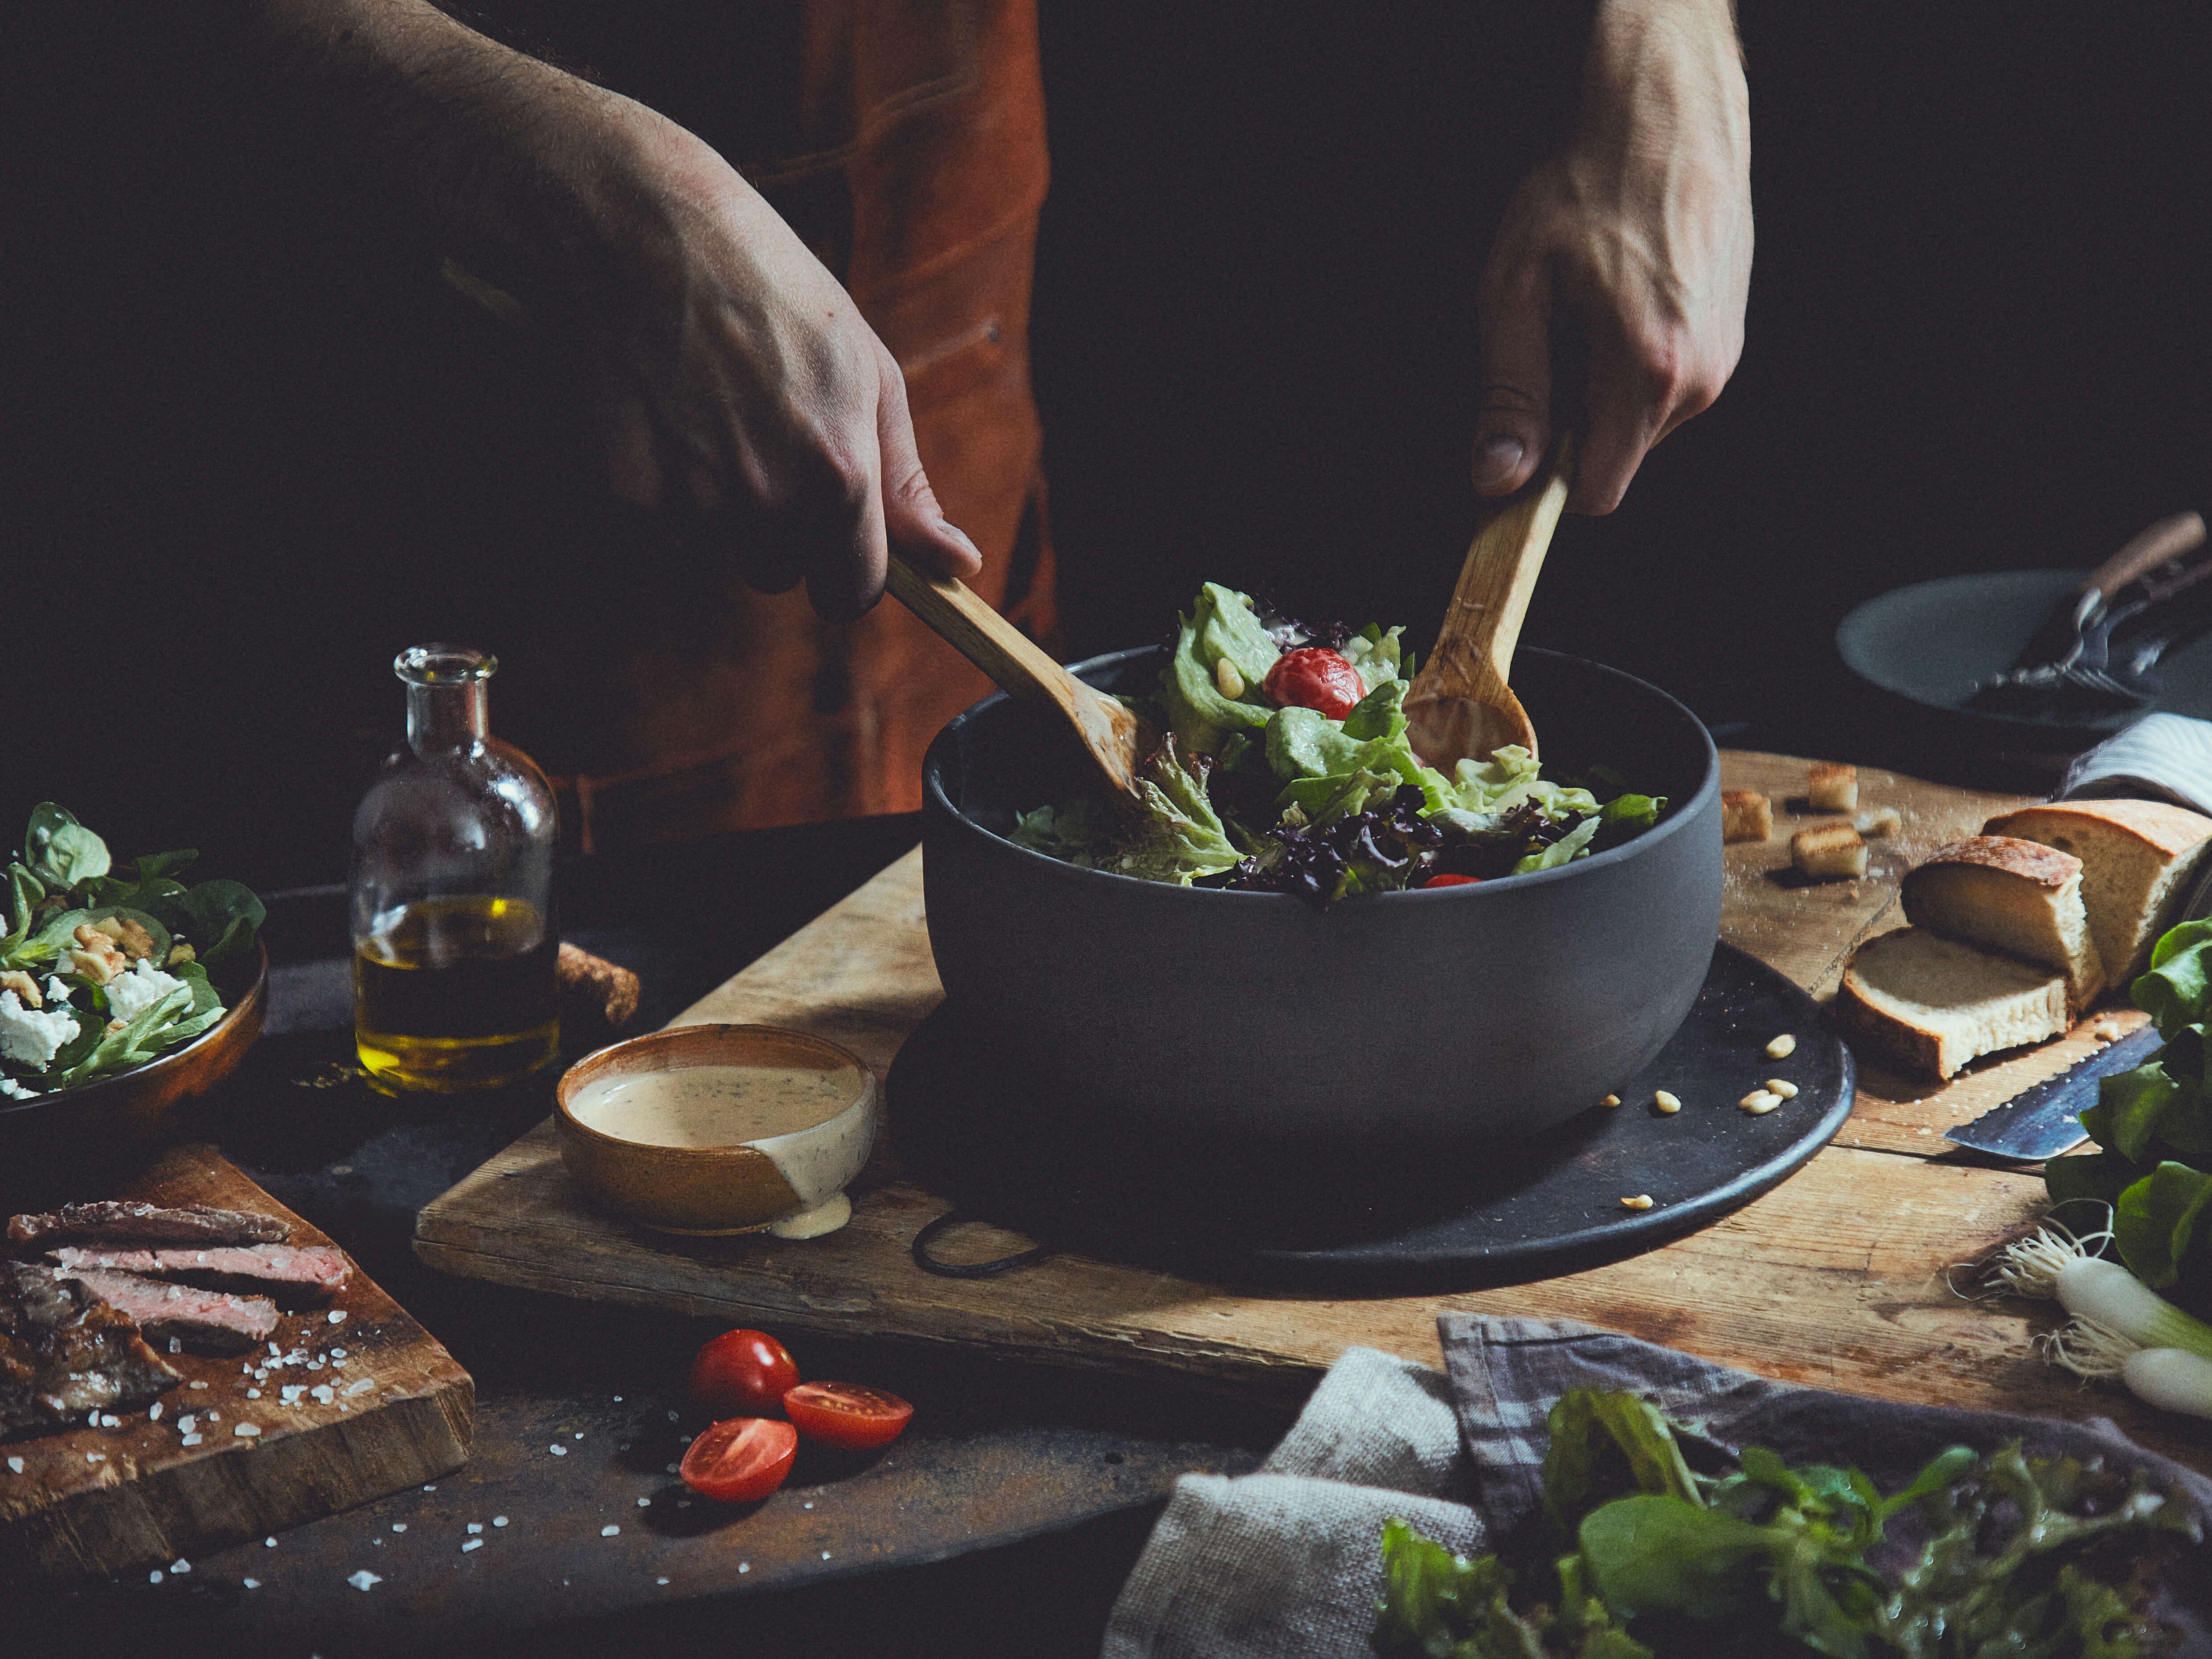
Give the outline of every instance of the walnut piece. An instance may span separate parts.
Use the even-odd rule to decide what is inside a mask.
[[[21,970],[0,971],[0,991],[15,991],[25,1007],[36,1010],[42,1006],[43,1000],[35,981],[29,974]]]

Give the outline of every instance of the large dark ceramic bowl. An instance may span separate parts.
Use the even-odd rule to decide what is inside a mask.
[[[1069,866],[1007,841],[1016,811],[1066,799],[1086,786],[1077,747],[1040,712],[997,695],[954,719],[931,745],[924,769],[925,883],[929,938],[950,1000],[984,1020],[1006,1047],[989,1061],[1034,1077],[1039,1133],[1092,1136],[1150,1158],[1254,1154],[1389,1158],[1476,1152],[1552,1127],[1591,1106],[1653,1058],[1680,1024],[1698,994],[1717,940],[1722,879],[1717,755],[1701,723],[1674,699],[1626,674],[1574,658],[1527,648],[1516,655],[1515,682],[1555,775],[1602,761],[1674,805],[1657,828],[1631,842],[1551,871],[1470,885],[1354,898],[1322,911],[1288,895],[1179,888]],[[1097,658],[1075,671],[1101,689],[1139,689],[1155,679],[1164,653],[1155,647]]]

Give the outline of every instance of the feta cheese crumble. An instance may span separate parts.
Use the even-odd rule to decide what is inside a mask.
[[[141,957],[128,972],[117,975],[105,987],[112,1017],[128,1022],[173,992],[184,988],[185,982],[155,967],[149,958]]]
[[[66,1007],[44,1012],[25,1009],[15,991],[0,992],[0,1057],[33,1070],[43,1071],[62,1046],[79,1035],[78,1022]]]

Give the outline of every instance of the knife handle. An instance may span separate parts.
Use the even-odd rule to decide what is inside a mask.
[[[2083,584],[2083,592],[2095,589],[2107,603],[2120,588],[2149,571],[2195,549],[2206,539],[2207,528],[2202,515],[2193,511],[2166,518],[2146,528],[2094,570]]]

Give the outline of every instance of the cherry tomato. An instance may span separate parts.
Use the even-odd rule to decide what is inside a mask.
[[[793,1464],[798,1442],[797,1431],[790,1423],[754,1417],[738,1417],[715,1422],[693,1442],[678,1467],[683,1481],[702,1495],[722,1502],[750,1502],[765,1498],[782,1485]]]
[[[1268,674],[1262,688],[1278,705],[1310,708],[1334,720],[1343,720],[1365,695],[1364,686],[1353,665],[1338,652],[1322,647],[1301,647],[1283,654]]]
[[[783,1404],[793,1425],[805,1436],[844,1449],[867,1449],[884,1445],[897,1437],[913,1416],[913,1406],[894,1395],[859,1385],[830,1381],[802,1384],[786,1392]]]
[[[1462,874],[1441,873],[1429,878],[1420,884],[1425,889],[1445,888],[1464,884],[1478,884],[1482,878]]]
[[[799,1383],[800,1374],[791,1355],[779,1340],[759,1330],[739,1329],[728,1332],[704,1345],[695,1359],[688,1382],[692,1401],[716,1418],[763,1415],[777,1409],[786,1391]]]

